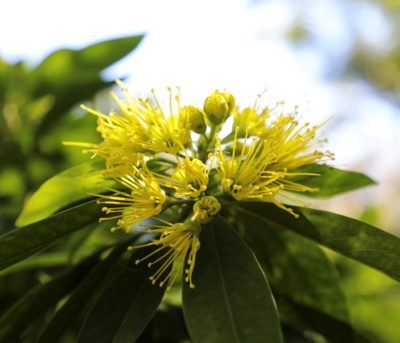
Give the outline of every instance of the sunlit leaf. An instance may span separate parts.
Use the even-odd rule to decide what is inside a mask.
[[[47,217],[66,206],[77,201],[90,197],[89,193],[98,193],[102,191],[102,187],[107,186],[112,186],[114,182],[105,180],[101,173],[95,173],[104,168],[104,163],[100,161],[91,161],[68,169],[56,175],[45,182],[31,197],[25,205],[21,213],[16,222],[16,226],[25,226],[43,219]]]
[[[379,270],[399,281],[400,275],[400,238],[386,232],[375,227],[357,220],[340,215],[324,211],[306,208],[297,207],[293,207],[294,211],[301,216],[297,219],[292,216],[271,203],[253,202],[242,202],[237,208],[238,210],[252,215],[264,222],[266,226],[274,227],[278,229],[288,229],[295,232],[344,255],[354,259]]]
[[[318,176],[297,176],[289,179],[295,181],[307,186],[319,189],[319,192],[310,193],[306,193],[307,196],[319,198],[323,198],[354,190],[371,185],[376,184],[374,180],[363,174],[357,172],[338,169],[324,164],[309,164],[298,169],[294,172],[305,173],[315,173],[320,175]]]
[[[223,218],[219,217],[210,224],[204,226],[200,236],[201,246],[196,259],[196,266],[194,277],[195,289],[191,289],[186,285],[183,290],[184,317],[191,337],[194,343],[246,342],[257,343],[274,343],[283,342],[277,313],[271,293],[266,279],[252,252],[229,224]]]
[[[101,207],[97,205],[95,200],[94,200],[69,209],[52,216],[46,219],[24,227],[13,230],[1,236],[0,237],[0,270],[5,268],[22,260],[57,242],[68,234],[74,232],[83,228],[87,225],[97,220],[101,215]]]

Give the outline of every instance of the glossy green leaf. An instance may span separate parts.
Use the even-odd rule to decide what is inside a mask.
[[[65,304],[56,312],[38,338],[36,343],[52,343],[58,341],[72,320],[82,311],[85,306],[96,294],[101,284],[105,278],[110,276],[110,270],[126,250],[127,246],[133,241],[132,240],[124,242],[115,247],[111,253],[102,261],[96,265],[71,294]]]
[[[367,176],[361,173],[339,169],[323,164],[309,164],[311,165],[306,165],[296,170],[295,172],[304,173],[315,173],[320,175],[318,176],[300,176],[292,177],[289,179],[307,186],[319,189],[319,192],[311,193],[306,193],[307,196],[319,198],[325,198],[371,185],[377,184],[376,182]]]
[[[38,222],[21,228],[15,229],[1,236],[0,237],[0,270],[5,268],[22,260],[57,242],[68,234],[74,232],[83,228],[87,225],[98,220],[101,216],[101,206],[97,205],[95,200],[91,201],[64,211]]]
[[[257,217],[253,215],[240,213],[240,219],[245,223],[251,224],[246,226],[245,237],[267,275],[272,288],[302,304],[309,306],[340,320],[349,322],[349,315],[345,295],[342,287],[340,278],[334,266],[320,247],[306,239],[291,232],[267,225]]]
[[[44,284],[38,286],[21,298],[9,309],[0,317],[0,342],[11,342],[18,341],[18,338],[33,321],[43,314],[50,306],[54,305],[72,290],[91,269],[99,258],[99,252],[87,258],[77,265],[73,267]]]
[[[152,318],[164,294],[165,288],[162,288],[157,285],[152,285],[148,278],[155,272],[144,263],[135,266],[134,260],[150,253],[154,249],[139,249],[134,255],[128,266],[120,276],[116,278],[100,297],[93,308],[89,313],[86,319],[79,335],[78,343],[107,343],[111,342],[116,343],[135,342]]]
[[[101,173],[95,172],[104,169],[104,162],[100,161],[91,161],[68,169],[56,175],[45,182],[31,197],[27,202],[16,222],[17,227],[25,226],[43,219],[47,217],[66,206],[77,201],[90,197],[89,193],[101,193],[104,186],[111,186],[115,183],[104,179]]]
[[[267,226],[274,227],[278,229],[288,229],[308,238],[341,254],[347,256],[379,270],[399,281],[400,277],[400,238],[386,232],[370,225],[348,217],[324,211],[306,208],[291,206],[301,217],[297,219],[292,216],[271,203],[253,202],[243,202],[236,207],[240,211],[258,217]]]
[[[258,343],[277,343],[282,342],[282,336],[278,316],[266,278],[252,252],[235,231],[222,217],[218,217],[210,224],[204,226],[200,236],[201,246],[196,259],[196,265],[194,276],[195,289],[191,289],[186,285],[183,290],[183,300],[185,320],[191,337],[194,343],[217,343],[224,342],[241,343],[245,342]]]

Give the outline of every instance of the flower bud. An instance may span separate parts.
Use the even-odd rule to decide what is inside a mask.
[[[199,134],[203,134],[206,130],[206,126],[204,118],[202,111],[197,108],[193,106],[186,106],[182,108],[182,114],[186,121],[187,119],[188,121],[190,130],[191,130]]]
[[[231,115],[235,106],[235,100],[234,96],[230,93],[224,92],[222,94],[225,99],[225,100],[228,105],[228,111],[227,115]]]
[[[214,125],[218,125],[224,122],[228,113],[229,108],[228,104],[223,95],[217,89],[213,94],[206,98],[204,105],[204,110],[210,122]]]
[[[219,201],[215,197],[211,196],[205,196],[196,202],[193,207],[193,215],[191,219],[192,221],[197,220],[199,223],[206,224],[211,222],[221,209],[221,205]]]

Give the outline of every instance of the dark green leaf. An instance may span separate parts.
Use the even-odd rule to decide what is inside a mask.
[[[109,256],[92,269],[90,272],[79,285],[71,294],[67,301],[55,314],[37,340],[38,343],[50,343],[57,342],[69,324],[83,309],[84,305],[88,303],[95,294],[104,278],[108,275],[110,270],[125,251],[127,247],[132,241],[131,239],[130,241],[121,243],[111,252]]]
[[[340,343],[344,342],[349,343],[367,343],[370,341],[355,331],[349,323],[339,320],[324,313],[314,308],[299,304],[289,298],[280,296],[277,294],[276,299],[280,315],[281,315],[282,321],[288,324],[299,332],[303,332],[307,338],[307,336],[316,338],[320,337],[324,337],[331,343]],[[317,342],[321,342],[320,338]]]
[[[54,305],[61,299],[70,292],[91,269],[99,258],[99,253],[96,253],[70,269],[46,283],[38,286],[24,296],[1,316],[0,321],[0,342],[10,342],[17,341],[19,337],[31,323],[46,311],[50,306]]]
[[[69,111],[71,110],[73,106],[93,97],[97,93],[101,90],[111,87],[114,83],[113,81],[103,81],[96,73],[92,74],[83,73],[78,76],[70,76],[68,82],[66,80],[63,85],[66,88],[60,90],[59,94],[54,94],[54,105],[47,113],[39,125],[35,133],[37,142],[45,133],[47,133],[50,128],[56,124],[59,119]]]
[[[238,210],[252,215],[257,217],[264,222],[266,226],[274,227],[278,229],[289,229],[318,243],[347,256],[379,270],[399,281],[400,277],[400,238],[386,232],[370,225],[351,218],[328,212],[319,210],[297,207],[292,207],[301,217],[297,219],[270,203],[254,202],[242,202],[237,207]]]
[[[309,164],[311,165],[306,165],[294,171],[294,172],[305,173],[313,173],[320,174],[320,176],[300,176],[292,177],[289,179],[307,186],[319,189],[319,192],[311,193],[306,193],[307,196],[322,198],[328,197],[364,187],[376,184],[374,180],[361,173],[339,169],[323,164]]]
[[[37,269],[52,268],[66,266],[68,263],[68,254],[65,252],[50,252],[52,253],[47,253],[35,256],[28,259],[1,271],[0,272],[0,277],[14,273],[25,272],[29,270]]]
[[[80,333],[78,343],[90,343],[94,342],[99,343],[118,343],[135,342],[147,325],[153,316],[163,296],[165,289],[156,285],[152,285],[148,278],[155,272],[143,263],[135,265],[133,261],[145,255],[149,254],[152,250],[146,249],[139,249],[134,255],[130,264],[126,269],[104,292],[88,315]]]
[[[103,186],[112,186],[114,182],[105,180],[100,172],[95,172],[104,169],[104,163],[101,161],[93,161],[84,163],[66,170],[54,176],[45,182],[32,196],[25,205],[21,213],[16,222],[16,226],[25,226],[43,219],[47,217],[66,206],[74,202],[90,197],[89,193],[93,193],[97,194],[103,191]]]
[[[266,225],[263,221],[253,215],[241,213],[239,217],[244,223],[248,223],[245,233],[245,237],[267,275],[272,288],[302,304],[318,309],[322,312],[330,315],[335,318],[348,322],[349,316],[346,300],[342,287],[340,278],[335,268],[322,249],[308,240],[289,231]]]
[[[10,231],[0,237],[0,270],[5,268],[22,260],[57,242],[66,235],[81,229],[87,225],[98,220],[101,216],[101,206],[97,205],[95,200],[94,200],[69,209],[52,216],[46,219],[30,225]]]
[[[83,247],[89,238],[96,229],[100,227],[99,223],[95,223],[88,225],[88,227],[73,234],[70,238],[67,244],[65,249],[67,253],[69,263],[73,262],[76,255],[78,255],[79,250]]]
[[[157,311],[150,324],[151,326],[152,338],[155,343],[161,343],[188,342],[190,341],[186,326],[184,320],[182,309],[181,307],[167,305]]]
[[[245,342],[258,343],[274,343],[283,342],[277,313],[271,293],[266,279],[252,252],[228,223],[222,217],[218,217],[211,224],[203,226],[200,238],[201,245],[196,262],[194,277],[195,289],[190,289],[187,285],[183,290],[183,296],[184,314],[190,335],[195,343]]]
[[[285,343],[316,343],[314,342],[316,341],[311,338],[307,338],[305,334],[304,334],[300,331],[284,323],[282,323],[282,331]]]

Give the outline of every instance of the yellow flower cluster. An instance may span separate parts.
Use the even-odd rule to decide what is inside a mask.
[[[312,175],[295,171],[300,167],[332,157],[331,153],[315,149],[320,141],[315,137],[320,126],[311,127],[308,123],[298,124],[296,110],[286,113],[282,102],[273,107],[260,107],[256,102],[253,107],[239,109],[232,94],[217,90],[205,99],[203,107],[188,105],[182,107],[178,88],[176,92],[169,89],[169,113],[165,113],[153,91],[150,99],[136,98],[130,95],[125,85],[118,81],[123,93],[122,99],[111,93],[118,108],[107,115],[82,105],[85,110],[98,117],[98,130],[103,138],[99,144],[83,143],[66,143],[83,147],[94,156],[99,156],[105,160],[104,176],[116,180],[118,187],[107,189],[97,197],[105,215],[101,220],[114,220],[116,224],[112,230],[120,229],[156,235],[154,239],[140,246],[156,246],[152,253],[137,262],[150,259],[148,267],[159,266],[151,278],[152,282],[162,286],[169,282],[170,287],[179,275],[179,270],[187,264],[185,280],[194,288],[192,280],[197,252],[200,248],[201,225],[206,225],[212,221],[224,205],[229,205],[236,201],[264,201],[273,203],[296,217],[296,213],[285,204],[285,200],[297,200],[292,196],[296,192],[314,192],[319,190],[294,182],[294,177]],[[144,224],[141,222],[152,218],[162,224]],[[150,261],[153,255],[157,256],[156,260]]]

